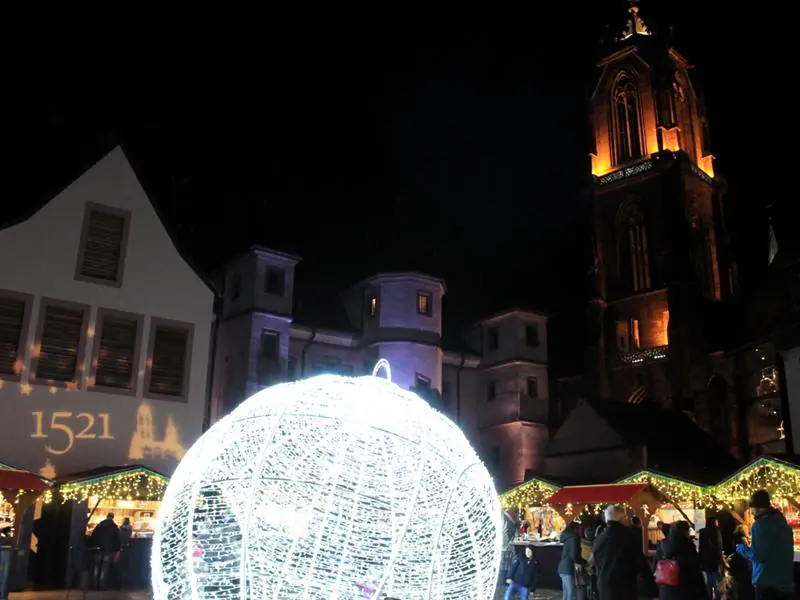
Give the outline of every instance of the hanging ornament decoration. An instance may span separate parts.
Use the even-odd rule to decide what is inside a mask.
[[[166,491],[158,517],[152,559],[154,600],[241,599],[338,599],[362,597],[424,599],[464,598],[487,600],[494,598],[504,533],[502,513],[491,477],[459,428],[420,397],[393,384],[388,363],[382,359],[371,377],[325,375],[263,389],[213,426],[191,448],[175,472]],[[382,368],[387,378],[377,376]]]

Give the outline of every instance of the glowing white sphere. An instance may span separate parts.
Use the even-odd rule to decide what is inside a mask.
[[[503,537],[501,510],[491,477],[458,427],[417,396],[380,377],[346,377],[325,375],[298,382],[261,390],[212,427],[191,447],[169,483],[159,514],[153,549],[152,575],[155,600],[202,599],[331,599],[370,598],[484,600],[494,597]]]

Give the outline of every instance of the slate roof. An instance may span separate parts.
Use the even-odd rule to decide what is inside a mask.
[[[682,479],[704,485],[710,485],[718,482],[741,466],[736,459],[682,412],[663,408],[653,403],[630,404],[600,399],[585,400],[589,406],[619,434],[628,446],[644,446],[647,450],[647,467]]]

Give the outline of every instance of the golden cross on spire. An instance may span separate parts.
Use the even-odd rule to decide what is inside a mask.
[[[634,35],[650,35],[646,25],[639,14],[638,0],[629,0],[629,11],[630,16],[622,37],[622,39],[626,39]]]

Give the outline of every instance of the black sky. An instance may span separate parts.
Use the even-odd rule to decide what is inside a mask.
[[[563,229],[585,213],[587,176],[586,108],[599,41],[621,0],[530,5],[524,9],[480,7],[436,16],[399,5],[346,14],[340,5],[320,11],[310,5],[290,15],[263,8],[213,4],[180,9],[150,2],[76,8],[57,4],[19,10],[8,22],[9,35],[3,41],[5,126],[0,144],[9,213],[23,211],[72,180],[116,140],[122,140],[183,242],[202,265],[211,267],[253,242],[302,254],[301,281],[318,294],[340,289],[373,270],[405,268],[424,270],[448,278],[452,312],[468,318],[513,301],[559,306],[566,297],[578,302],[580,290],[579,244]],[[788,100],[764,97],[776,74],[766,66],[773,35],[760,26],[759,7],[720,2],[663,1],[658,9],[674,24],[675,45],[697,66],[695,78],[705,89],[718,170],[731,184],[730,210],[740,254],[746,263],[760,264],[764,203],[784,205],[783,223],[791,222],[786,183],[778,174],[782,153],[773,149],[789,147],[781,126]]]

